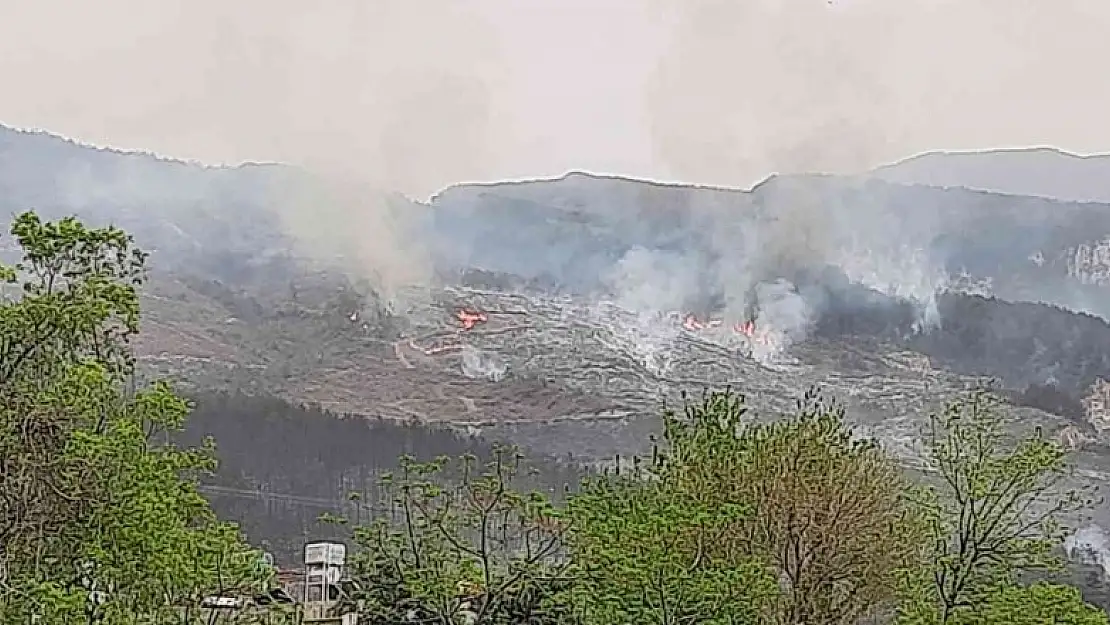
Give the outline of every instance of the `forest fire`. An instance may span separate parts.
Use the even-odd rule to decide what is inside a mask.
[[[488,315],[484,312],[471,309],[462,308],[456,312],[456,317],[461,324],[464,330],[470,330],[480,323],[484,323],[488,321]]]
[[[690,331],[695,332],[710,328],[718,327],[723,324],[721,319],[710,319],[704,322],[700,320],[693,314],[687,314],[683,321],[683,327]]]
[[[770,338],[767,332],[758,330],[754,321],[750,320],[739,323],[732,324],[731,328],[735,333],[743,335],[753,342],[764,344],[769,342]],[[720,319],[699,320],[695,314],[687,314],[683,320],[682,324],[685,329],[692,332],[697,332],[712,328],[720,327],[724,322]]]
[[[766,345],[772,344],[773,338],[770,331],[766,328],[757,328],[754,321],[749,320],[742,323],[736,324],[733,327],[734,331],[745,336],[750,340],[755,343]]]

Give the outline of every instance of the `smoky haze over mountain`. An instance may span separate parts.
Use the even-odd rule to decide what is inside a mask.
[[[318,7],[292,2],[192,2],[170,6],[131,0],[111,0],[89,10],[57,1],[21,4],[0,25],[0,65],[7,83],[0,119],[26,127],[45,127],[85,139],[215,161],[279,160],[314,174],[265,182],[265,203],[276,210],[300,253],[326,259],[338,253],[389,298],[401,298],[403,285],[430,283],[446,257],[465,260],[511,246],[429,226],[447,220],[389,195],[397,190],[419,198],[448,183],[556,174],[574,167],[745,187],[770,172],[859,171],[919,150],[1022,142],[1053,142],[1079,151],[1110,143],[1082,122],[1110,106],[1110,88],[1087,77],[1077,59],[1099,58],[1110,9],[1090,0],[1021,7],[990,0],[680,2],[509,2],[502,0],[337,1]],[[669,207],[686,216],[670,239],[636,240],[636,224],[617,216],[600,216],[618,236],[583,222],[577,244],[526,250],[549,260],[545,272],[572,283],[579,268],[600,271],[609,289],[635,308],[666,308],[719,296],[730,316],[749,316],[753,298],[775,303],[788,327],[806,326],[816,304],[797,300],[795,274],[837,265],[851,278],[919,301],[925,320],[946,258],[929,247],[939,231],[956,232],[965,214],[929,216],[917,208],[889,212],[885,201],[859,195],[850,206],[820,191],[782,189],[778,187],[737,203],[691,195],[687,205]],[[162,194],[195,199],[212,183],[193,174],[172,179],[129,164],[106,183],[102,171],[77,168],[60,182],[74,206],[120,192],[140,202]],[[522,268],[539,261],[518,256],[509,265]],[[518,234],[492,222],[505,239]],[[1036,88],[1039,98],[1014,97]]]
[[[932,241],[943,231],[959,231],[962,217],[926,211],[911,213],[892,210],[883,198],[860,192],[850,204],[842,204],[838,195],[861,185],[832,179],[773,178],[750,193],[731,190],[672,187],[576,174],[554,181],[502,185],[488,190],[480,186],[450,188],[433,199],[433,221],[442,238],[436,248],[440,262],[457,267],[471,266],[541,279],[578,291],[593,291],[641,313],[689,311],[723,316],[735,323],[754,319],[794,338],[801,338],[820,315],[829,298],[826,290],[852,281],[915,303],[922,323],[935,323],[935,294],[945,286],[945,258],[930,253]],[[828,280],[830,268],[844,279]]]
[[[1047,142],[1078,150],[1102,148],[1110,142],[1080,120],[1095,118],[1110,104],[1110,88],[1088,78],[1080,60],[1104,57],[1108,8],[1091,0],[1076,0],[1018,7],[991,1],[914,0],[896,3],[867,0],[726,3],[714,0],[520,3],[497,0],[340,1],[317,7],[284,1],[220,3],[208,0],[172,5],[110,0],[90,9],[56,1],[18,5],[0,25],[0,65],[6,82],[0,119],[24,127],[44,127],[88,140],[220,162],[277,159],[313,170],[316,181],[287,186],[269,198],[306,252],[324,257],[342,249],[386,291],[433,276],[436,253],[417,237],[426,215],[382,198],[394,190],[419,198],[451,182],[555,174],[574,168],[746,187],[769,172],[856,171],[924,149]],[[729,306],[739,306],[754,282],[773,280],[780,264],[807,265],[840,251],[811,247],[830,222],[824,200],[803,198],[800,205],[779,209],[779,224],[766,231],[728,226],[700,253],[722,255]],[[695,258],[630,258],[613,279],[629,281],[670,263],[679,276]],[[855,218],[842,223],[843,207],[833,223],[837,235],[864,227],[862,249],[897,232]],[[913,260],[893,280],[919,290],[932,279],[930,261]],[[80,175],[65,182],[73,198],[98,197],[101,181]],[[183,195],[196,190],[128,176],[123,185],[135,192],[147,185]],[[735,255],[738,240],[770,248],[767,253]]]
[[[574,394],[558,383],[583,363],[570,344],[590,343],[585,362],[635,372],[635,396],[657,401],[671,364],[686,357],[693,344],[714,354],[711,367],[696,374],[675,370],[687,382],[744,368],[775,372],[744,357],[743,340],[727,326],[693,337],[659,312],[690,312],[731,322],[751,320],[780,339],[751,356],[818,358],[820,375],[869,370],[852,359],[883,360],[893,347],[926,355],[934,368],[1001,379],[1024,403],[1084,423],[1083,399],[1094,380],[1110,378],[1110,327],[1105,320],[1039,304],[1020,304],[944,291],[956,289],[1110,314],[1106,285],[1110,283],[1110,206],[829,176],[776,176],[748,191],[664,185],[578,173],[554,180],[450,187],[425,205],[391,194],[377,195],[397,219],[385,222],[401,251],[357,246],[358,213],[348,208],[361,191],[286,165],[214,169],[78,146],[55,137],[0,129],[0,209],[12,213],[32,206],[51,218],[74,212],[95,223],[113,222],[133,232],[142,246],[153,251],[153,322],[146,325],[154,367],[170,366],[164,355],[186,349],[220,370],[197,373],[206,384],[255,384],[256,370],[238,363],[269,362],[267,384],[297,400],[336,400],[355,412],[442,384],[470,384],[476,375],[491,387],[459,390],[466,398],[486,396],[489,413],[471,414],[467,403],[427,397],[429,416],[455,405],[464,421],[603,409],[512,403],[521,394],[530,397],[608,397],[591,376]],[[469,341],[492,341],[477,352],[463,349],[454,363],[431,356],[421,337],[456,336],[452,312],[462,305],[490,310],[491,329],[471,334]],[[628,436],[618,426],[590,451],[598,457],[627,451]],[[494,314],[502,308],[536,322],[526,342],[500,331],[518,318]],[[461,281],[498,290],[539,289],[526,297],[435,287]],[[526,445],[545,444],[556,431],[509,428]],[[234,343],[256,329],[259,333],[244,353],[202,337],[215,333]],[[278,208],[309,205],[300,230]],[[390,259],[421,257],[424,264],[405,267],[380,261],[374,254]],[[350,282],[333,272],[305,271],[305,260],[345,273]],[[409,358],[448,376],[427,378]],[[615,313],[605,299],[642,314]],[[240,372],[227,383],[224,361]],[[393,300],[393,316],[381,308],[382,298]],[[381,387],[381,397],[365,396],[367,387]],[[777,347],[806,340],[783,354]],[[577,303],[553,296],[579,294]]]
[[[354,182],[281,166],[211,169],[80,147],[49,136],[2,131],[0,137],[5,206],[12,211],[31,206],[61,214],[71,211],[128,226],[164,262],[179,268],[195,264],[220,273],[235,264],[221,260],[230,252],[251,258],[288,252],[342,266],[351,276],[367,282],[388,299],[410,298],[424,288],[469,267],[500,272],[613,301],[643,313],[686,310],[740,321],[759,317],[795,339],[804,336],[832,302],[858,301],[840,292],[850,282],[911,303],[918,326],[938,323],[935,294],[953,285],[982,290],[1010,299],[1048,302],[1107,315],[1110,307],[1099,285],[1069,277],[1077,250],[1109,231],[1105,207],[891,184],[861,179],[814,176],[774,176],[750,191],[676,186],[578,174],[547,181],[449,187],[425,205]],[[397,300],[397,310],[414,303]]]
[[[846,183],[776,177],[752,193],[729,190],[681,188],[577,174],[556,181],[504,185],[487,195],[481,186],[449,188],[426,206],[347,179],[326,178],[293,168],[264,166],[235,169],[209,169],[77,146],[53,137],[3,131],[5,201],[13,211],[31,205],[61,214],[70,209],[106,221],[120,221],[164,255],[176,248],[203,248],[209,258],[216,247],[269,255],[289,246],[299,255],[342,266],[350,275],[366,281],[388,299],[413,296],[411,287],[431,287],[439,276],[472,267],[549,280],[558,286],[607,296],[636,311],[713,310],[740,321],[774,309],[782,331],[800,335],[819,312],[820,298],[800,297],[793,283],[800,273],[818,274],[828,265],[839,267],[851,278],[893,294],[911,296],[926,312],[938,285],[940,260],[924,255],[939,226],[930,212],[907,218],[863,193],[849,205],[839,205],[834,191]],[[228,228],[214,227],[205,220],[231,222]],[[959,231],[958,217],[946,227]]]

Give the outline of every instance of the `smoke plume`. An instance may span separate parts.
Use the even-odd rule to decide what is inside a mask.
[[[389,199],[394,191],[419,199],[452,182],[548,175],[579,169],[745,187],[771,172],[858,171],[926,149],[1053,143],[1082,152],[1104,148],[1110,138],[1087,124],[1110,105],[1110,85],[1089,79],[1088,64],[1107,55],[1110,9],[1090,0],[1004,5],[997,0],[756,0],[648,0],[511,2],[507,0],[341,0],[316,5],[288,0],[168,3],[109,0],[90,5],[46,0],[15,5],[0,24],[0,69],[6,80],[0,120],[22,127],[42,127],[95,142],[217,162],[282,161],[318,175],[312,185],[279,185],[271,199],[304,253],[326,259],[340,252],[385,292],[401,292],[400,285],[430,281],[440,239],[420,238],[427,214]],[[697,300],[705,289],[685,286],[690,266],[715,271],[730,314],[742,315],[760,284],[792,282],[791,271],[829,263],[876,287],[925,301],[939,288],[935,265],[907,235],[867,223],[868,208],[802,198],[752,228],[747,217],[711,220],[716,239],[692,257],[666,250],[658,261],[630,258],[624,296],[639,303],[652,295],[644,276],[662,274],[666,299]],[[112,195],[92,183],[103,171],[66,180],[75,199]],[[831,246],[827,239],[857,232],[857,244]],[[452,239],[462,258],[475,250]],[[165,192],[188,196],[187,183]]]
[[[497,383],[508,373],[508,366],[504,359],[496,354],[485,352],[468,345],[462,348],[461,371],[466,377],[477,379],[486,379]]]
[[[1090,563],[1099,565],[1103,570],[1105,575],[1110,576],[1110,541],[1102,527],[1096,524],[1092,524],[1078,530],[1065,540],[1065,549],[1069,557]]]

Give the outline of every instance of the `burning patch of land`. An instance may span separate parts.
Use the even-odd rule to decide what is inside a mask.
[[[649,449],[649,433],[657,430],[663,401],[679,406],[682,392],[730,386],[744,392],[758,412],[770,415],[791,409],[797,396],[814,383],[844,402],[862,428],[907,446],[916,436],[923,414],[968,386],[971,380],[933,368],[927,358],[880,342],[815,338],[792,344],[770,326],[761,327],[756,320],[697,316],[685,311],[634,312],[608,302],[561,296],[456,287],[424,293],[423,304],[405,312],[401,326],[386,334],[359,310],[337,310],[327,321],[272,318],[250,323],[234,320],[201,328],[183,321],[165,326],[166,312],[157,312],[140,347],[144,362],[200,384],[263,390],[297,401],[315,403],[334,410],[386,419],[440,422],[514,440],[543,452],[595,461]],[[1035,420],[1051,429],[1067,425],[1062,418],[1039,414]],[[203,360],[184,358],[209,341],[225,348],[206,347]],[[180,346],[176,368],[165,366],[172,345]]]

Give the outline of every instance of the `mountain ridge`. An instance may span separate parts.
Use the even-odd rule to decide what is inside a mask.
[[[988,156],[998,154],[1036,154],[1045,153],[1070,159],[1086,160],[1106,158],[1110,157],[1110,152],[1080,153],[1071,151],[1048,145],[1035,145],[1033,146],[1020,146],[973,149],[940,149],[928,150],[873,168],[872,171],[896,166],[911,161],[925,158],[951,156]]]
[[[1072,201],[1110,202],[1110,153],[1078,154],[1051,147],[1030,147],[1026,148],[1010,148],[982,151],[934,151],[922,153],[877,168],[865,175],[895,182],[946,187],[961,187],[1017,195],[1028,195]]]
[[[188,159],[164,154],[148,150],[117,147],[86,141],[42,128],[26,128],[9,125],[0,121],[0,140],[4,140],[4,135],[19,135],[35,138],[46,139],[53,142],[66,144],[73,147],[88,149],[123,157],[142,157],[156,160],[163,163],[188,165],[212,170],[278,166],[287,167],[288,165],[275,161],[245,161],[235,164],[210,163],[199,159]]]

